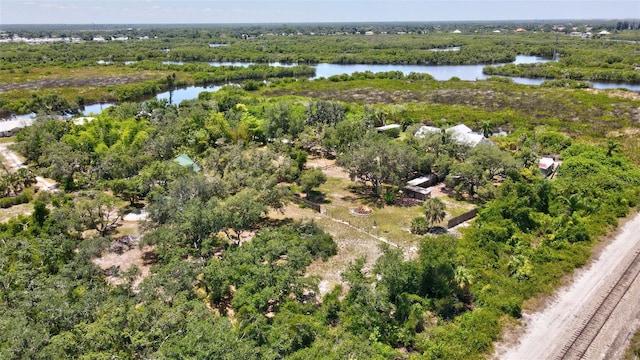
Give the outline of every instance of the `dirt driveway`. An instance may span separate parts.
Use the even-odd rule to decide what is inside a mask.
[[[11,172],[14,172],[21,168],[25,168],[27,167],[24,162],[15,152],[10,149],[10,146],[14,143],[0,143],[0,154],[3,158],[6,169]],[[41,177],[37,175],[36,180],[36,185],[40,190],[49,191],[58,191],[58,185],[54,180]]]

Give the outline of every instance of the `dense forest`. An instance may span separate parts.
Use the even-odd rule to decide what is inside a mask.
[[[0,99],[7,112],[36,112],[36,121],[8,140],[30,168],[13,173],[5,166],[0,199],[26,208],[0,224],[0,358],[51,358],[376,359],[484,358],[505,327],[520,319],[525,301],[552,293],[566,274],[585,264],[602,237],[640,203],[639,96],[631,91],[518,85],[497,76],[484,81],[435,81],[427,74],[365,73],[308,81],[306,65],[276,69],[271,66],[207,68],[206,61],[307,62],[429,62],[442,55],[442,63],[492,63],[511,59],[517,54],[553,55],[555,34],[494,34],[487,24],[483,34],[454,35],[407,28],[404,35],[309,35],[322,29],[307,29],[300,36],[296,27],[279,30],[293,36],[260,37],[246,29],[137,29],[135,35],[151,37],[137,42],[26,44],[0,44],[1,78],[16,86],[40,78],[139,76],[132,82],[101,89],[119,104],[83,121],[67,116],[91,96],[85,92],[93,86],[63,86],[45,90],[1,90]],[[558,41],[562,60],[549,65],[549,69],[586,69],[589,78],[605,68],[622,75],[640,61],[632,43],[564,38]],[[217,82],[221,79],[246,80],[177,104],[144,96],[180,84]],[[432,173],[449,193],[421,203],[407,200],[401,190],[409,179]],[[444,129],[463,123],[488,141],[475,147],[458,141]],[[108,254],[139,253],[138,265],[103,268],[98,265]],[[447,231],[442,220],[474,208],[479,214],[466,228]],[[552,179],[543,177],[537,164],[544,155],[561,161]],[[35,175],[57,181],[58,191],[37,190]],[[369,218],[348,215],[350,208],[366,207],[375,213]],[[361,235],[368,240],[358,244],[377,256],[366,257],[351,248]],[[138,60],[133,66],[95,64],[100,59],[112,61]],[[444,130],[418,137],[413,135],[424,125]],[[143,222],[124,221],[126,214],[147,214]],[[460,52],[427,52],[423,50],[460,46]],[[161,63],[166,60],[190,62],[180,67]],[[608,56],[615,57],[608,68],[597,64]],[[378,131],[380,126],[398,124],[394,131]],[[626,29],[619,34],[632,38],[639,33]],[[314,203],[326,210],[318,214],[309,208]],[[32,31],[28,36],[51,36],[55,34]],[[101,30],[83,35],[86,39],[105,33]],[[209,42],[229,45],[209,48]],[[515,65],[513,71],[532,71]]]

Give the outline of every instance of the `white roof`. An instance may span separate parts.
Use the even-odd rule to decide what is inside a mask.
[[[461,124],[448,128],[446,131],[451,134],[452,139],[461,144],[465,144],[474,147],[481,143],[489,143],[482,134],[475,133],[472,129],[467,126],[463,124]]]
[[[18,128],[23,128],[29,126],[33,124],[34,119],[28,118],[21,118],[23,119],[19,119],[0,121],[0,132],[10,131],[10,130]]]
[[[451,133],[455,136],[457,134],[461,134],[472,133],[473,131],[472,129],[467,126],[463,124],[460,124],[446,129],[446,132]]]
[[[472,132],[470,133],[455,133],[452,135],[452,139],[461,144],[466,144],[474,147],[481,143],[491,143],[486,140],[482,134],[477,134]]]
[[[76,125],[84,125],[94,120],[96,118],[94,117],[78,117],[73,120],[73,123]]]
[[[545,157],[543,158],[541,158],[539,162],[539,168],[544,169],[548,169],[549,167],[554,165],[554,160],[553,158]]]
[[[413,179],[407,182],[407,185],[412,186],[417,186],[421,184],[431,180],[434,177],[431,175],[427,175],[429,176],[424,176]]]
[[[384,131],[392,129],[401,128],[401,125],[399,124],[391,124],[387,125],[375,128],[379,131]]]
[[[467,126],[463,124],[453,126],[445,130],[447,133],[451,134],[452,139],[457,142],[462,144],[466,144],[474,147],[481,143],[493,144],[489,140],[485,139],[484,135],[475,133],[472,129]],[[427,134],[441,133],[441,131],[439,128],[427,126],[422,126],[415,134],[416,137],[423,138]]]

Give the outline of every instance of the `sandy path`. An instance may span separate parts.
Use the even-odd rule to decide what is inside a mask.
[[[0,154],[4,157],[5,161],[5,165],[10,172],[14,172],[21,168],[25,168],[27,167],[19,156],[8,147],[14,144],[12,143],[0,143]],[[58,187],[57,183],[53,180],[44,178],[36,175],[36,185],[40,190],[53,191],[57,191]]]
[[[624,224],[616,236],[593,261],[590,265],[576,271],[573,282],[558,290],[553,299],[541,312],[523,314],[524,331],[517,343],[497,343],[494,358],[505,359],[551,359],[555,358],[599,302],[608,289],[615,283],[629,263],[633,260],[635,251],[640,251],[640,213]],[[640,278],[638,278],[627,295],[613,313],[609,321],[602,329],[592,347],[587,354],[589,359],[608,359],[621,356],[628,340],[637,327],[640,310],[640,303],[636,294],[640,293]]]

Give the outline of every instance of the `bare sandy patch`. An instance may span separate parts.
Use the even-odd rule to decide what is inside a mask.
[[[139,271],[133,282],[132,287],[135,289],[150,273],[151,264],[145,261],[146,254],[153,252],[154,248],[148,246],[141,248],[135,246],[120,254],[113,252],[106,253],[102,257],[94,259],[93,263],[100,267],[107,274],[106,281],[112,285],[118,285],[125,284],[128,280],[122,275],[135,266]]]
[[[321,168],[327,177],[341,179],[349,179],[348,173],[341,167],[336,164],[336,160],[334,160],[323,158],[313,157],[308,160],[306,164],[308,168]]]
[[[584,89],[588,92],[595,94],[605,93],[611,97],[617,98],[621,98],[631,100],[640,100],[640,94],[637,93],[632,91],[617,90],[607,90],[607,91],[599,89]]]

